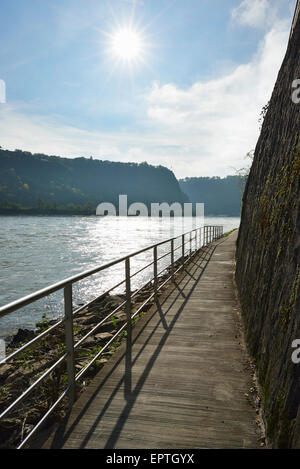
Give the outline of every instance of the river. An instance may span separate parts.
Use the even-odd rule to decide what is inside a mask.
[[[168,238],[179,235],[196,227],[197,219],[172,218],[68,216],[0,216],[0,307],[8,303],[63,279],[113,260]],[[0,338],[15,333],[18,328],[33,328],[45,313],[47,318],[58,317],[63,313],[63,294],[59,292],[0,319]],[[123,279],[125,266],[121,265],[80,282],[74,286],[74,304],[83,304]],[[233,217],[205,217],[205,225],[223,225],[226,232],[239,226],[240,219]],[[149,251],[135,259],[132,264],[133,272],[151,260],[151,255]],[[134,288],[144,283],[152,273],[148,269],[135,280]],[[163,254],[166,245],[158,254]]]

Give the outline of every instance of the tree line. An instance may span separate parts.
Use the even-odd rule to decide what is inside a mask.
[[[217,215],[240,216],[241,196],[247,178],[244,173],[223,178],[217,177],[196,177],[177,180],[173,172],[164,166],[153,166],[146,163],[126,163],[106,161],[91,158],[65,158],[32,153],[20,150],[11,151],[0,148],[0,213],[47,214],[94,214],[97,205],[103,202],[112,202],[117,208],[119,195],[125,193],[128,197],[128,205],[137,202],[142,202],[150,209],[151,203],[159,203],[166,202],[170,204],[177,202],[182,204],[186,202],[199,203],[205,203],[205,215]]]

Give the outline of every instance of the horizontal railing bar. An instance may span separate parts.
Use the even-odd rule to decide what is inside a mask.
[[[153,282],[153,277],[144,284],[137,290],[132,293],[131,298],[133,298],[141,291],[146,287]],[[175,251],[176,250],[181,249],[182,246],[177,247],[179,248],[174,249],[174,253]],[[170,268],[170,265],[163,269],[166,270],[168,268]],[[175,260],[175,263],[179,261],[177,260],[181,259],[179,258]],[[154,263],[153,261],[152,264]]]
[[[191,257],[193,257],[196,253],[198,251],[194,251],[191,255],[191,256],[186,259],[183,264],[180,265],[179,268],[174,271],[163,283],[159,286],[158,291],[169,281],[171,280],[174,275],[175,274],[180,270],[181,270],[186,263],[190,261]]]
[[[10,359],[14,358],[24,351],[36,342],[37,342],[49,333],[53,331],[57,327],[65,322],[65,317],[49,328],[45,331],[33,339],[11,354],[0,361],[0,366],[6,364]],[[88,306],[89,306],[108,294],[111,291],[119,286],[125,282],[123,281],[121,282],[105,292],[95,299],[79,308],[77,310],[73,311],[73,315],[77,314]],[[113,311],[114,314],[118,309],[126,303],[122,303],[117,309]],[[109,314],[104,320],[108,319],[112,314]]]
[[[13,358],[17,356],[22,352],[32,345],[36,342],[37,342],[55,329],[55,328],[64,323],[65,319],[66,318],[63,318],[43,332],[34,338],[32,339],[17,350],[0,361],[0,366],[3,365]]]
[[[0,361],[0,366],[6,364],[10,360],[16,357],[25,350],[36,342],[37,342],[51,332],[57,327],[65,322],[65,317],[50,327],[45,331],[34,338],[17,350]],[[73,315],[75,315],[100,299],[105,296],[109,293],[114,289],[123,284],[126,281],[124,280],[110,289],[105,292],[95,299],[89,302],[77,309],[77,310],[73,311]],[[118,309],[126,303],[122,303],[113,313],[117,312]],[[113,314],[109,314],[104,320],[109,318]]]
[[[209,233],[202,227],[186,233],[152,245],[104,265],[81,273],[45,288],[0,308],[0,317],[7,314],[63,288],[66,286],[125,261],[131,257],[135,256],[159,246],[163,245],[171,241],[182,239],[184,235],[190,234],[190,238],[184,243],[174,249],[174,242],[172,247],[172,251],[168,252],[157,259],[156,262],[166,257],[171,254],[173,255],[172,266],[180,260],[182,256],[174,261],[174,252],[179,249],[183,249],[184,245],[198,240],[197,232],[200,232],[200,241],[201,239],[201,231],[204,230],[204,235]],[[66,352],[9,406],[0,415],[0,420],[10,412],[21,402],[61,363],[68,357],[69,352]],[[131,320],[142,311],[144,307],[173,277],[178,272],[204,247],[203,243],[200,247],[189,251],[189,255],[183,257],[183,261],[175,271],[157,287],[155,291],[141,304],[136,312],[130,316]],[[44,337],[54,329],[65,322],[65,318],[63,318],[33,339],[27,343],[0,362],[0,365],[13,358]],[[121,333],[127,325],[127,320],[116,333],[93,358],[86,366],[79,371],[75,377],[75,381],[82,377],[89,368],[105,351],[110,345]],[[61,395],[26,437],[18,447],[19,450],[27,442],[66,395],[71,390],[70,385]],[[74,345],[74,349],[78,347],[106,321],[111,317],[125,305],[127,301],[124,301],[105,317]],[[125,280],[115,285],[95,299],[73,311],[74,315],[94,303],[125,282]],[[135,296],[149,284],[153,283],[153,277],[149,281],[131,295],[131,299]],[[152,262],[130,276],[133,277],[155,263]],[[215,237],[206,241],[211,242],[221,237],[222,233],[214,233]],[[169,265],[155,275],[159,276],[166,270],[170,269],[171,265]],[[196,233],[194,239],[191,233]]]
[[[132,278],[143,271],[150,267],[154,264],[153,260],[152,262],[148,264],[142,268],[131,275],[130,278]],[[158,261],[171,254],[172,251],[169,251],[163,255],[162,256],[157,258],[157,262]],[[174,252],[182,247],[180,245],[178,248],[174,249]]]
[[[21,449],[26,443],[36,432],[44,422],[47,418],[54,410],[57,406],[63,399],[71,389],[70,385],[60,396],[56,401],[48,410],[44,416],[42,418],[35,426],[22,442],[17,448],[17,449]]]
[[[184,261],[184,264],[182,264],[158,287],[157,291],[159,291],[178,271],[182,269],[183,265],[184,265],[190,260],[188,259]],[[132,316],[132,319],[139,313],[141,312],[143,308],[155,295],[155,293],[151,294],[137,310]],[[164,270],[166,270],[165,268]]]
[[[157,258],[157,262],[158,261],[168,256],[172,253],[172,251],[168,251],[168,252],[161,256]]]
[[[182,245],[181,245],[176,248],[174,248],[174,252],[180,249],[182,249]]]
[[[184,267],[182,266],[185,265],[188,261],[189,263],[190,258],[189,258],[185,260],[183,264],[180,265],[178,269],[176,269],[172,275],[171,275],[159,286],[158,291],[171,279],[174,275],[175,274]],[[194,255],[194,254],[195,253],[191,254]]]
[[[75,378],[76,381],[82,376],[97,358],[103,354],[103,353],[108,347],[119,335],[122,331],[127,325],[127,321],[112,338],[105,345],[93,358],[83,369],[79,371]],[[131,321],[155,295],[155,292],[148,297],[138,309],[131,317]],[[158,292],[172,277],[176,273],[182,268],[182,264],[169,278],[162,283],[158,289]],[[91,330],[84,339],[83,337],[80,341],[81,343],[89,335],[93,332]],[[74,347],[75,348],[79,345],[78,341]],[[184,263],[184,264],[190,260],[188,258]],[[145,288],[146,284],[140,289]],[[95,328],[99,327],[99,323]],[[149,283],[153,280],[151,280],[147,283]],[[168,267],[163,270],[166,270],[169,266]],[[103,319],[102,323],[105,321]],[[109,314],[112,315],[113,313]]]
[[[135,291],[131,294],[131,298],[134,298],[136,295],[150,284],[153,282],[153,278],[152,276],[150,280],[149,280],[144,284],[137,290]]]
[[[153,260],[152,262],[148,264],[139,270],[135,272],[131,275],[130,274],[130,278],[132,278],[139,274],[140,273],[144,270],[145,270],[153,265]],[[125,280],[124,281],[125,283]]]
[[[74,349],[75,349],[82,343],[92,334],[108,319],[121,309],[126,303],[126,301],[122,303],[104,318],[95,326],[83,337],[74,345]],[[144,284],[130,296],[133,298],[150,283],[154,280],[153,279],[152,277],[149,281]],[[158,275],[169,268],[171,266],[166,266]],[[138,273],[140,273],[140,271],[139,271],[130,276],[132,277]],[[153,261],[151,264],[146,267],[153,265]]]
[[[153,293],[144,301],[142,305],[139,306],[139,307],[132,316],[131,319],[135,319],[134,318],[137,314],[141,312],[144,307],[151,299],[155,297],[155,292]],[[158,292],[160,288],[158,288],[157,290]]]
[[[153,276],[148,282],[141,286],[138,290],[134,291],[134,293],[132,293],[131,298],[133,298],[142,290],[146,287],[153,282]],[[164,270],[168,269],[169,267],[170,269],[170,265],[168,265]],[[176,260],[175,259],[175,263],[179,261],[180,257]],[[180,249],[183,246],[179,246]],[[177,268],[177,270],[176,273],[178,270]],[[174,251],[175,253],[175,250]]]
[[[36,342],[37,342],[51,332],[57,327],[65,322],[65,318],[63,318],[56,323],[50,327],[45,331],[34,338],[17,350],[0,361],[0,366],[5,364],[10,360],[14,358],[24,351]],[[86,308],[87,307],[94,303],[98,301],[109,293],[114,289],[118,287],[126,281],[124,280],[110,289],[106,291],[98,297],[89,302],[77,309],[73,311],[73,315],[75,315]]]
[[[174,275],[175,274],[180,270],[181,270],[186,263],[189,262],[190,258],[189,258],[185,260],[183,264],[182,264],[158,287],[157,291],[158,291],[169,281],[171,280]],[[155,295],[155,293],[154,293],[150,295],[138,309],[132,316],[132,320],[138,313],[140,313],[142,309]],[[192,255],[193,256],[198,251],[194,251]],[[165,270],[171,266],[168,266],[164,271]]]
[[[0,308],[0,317],[15,311],[20,308],[28,305],[65,287],[70,284],[72,284],[120,263],[124,261],[128,258],[136,256],[154,248],[160,246],[169,242],[179,238],[183,235],[180,235],[160,242],[137,251],[98,267],[83,272],[74,276],[68,278],[44,288],[38,291],[19,299],[1,307]],[[187,234],[196,231],[197,229],[191,231],[184,234]]]
[[[78,373],[75,377],[76,382],[80,377],[81,377],[100,355],[104,353],[104,352],[108,347],[120,334],[127,325],[127,321],[117,332],[105,345],[86,366],[81,370]]]
[[[91,335],[108,319],[121,309],[126,303],[126,301],[122,303],[104,318],[95,326],[83,337],[74,345],[74,349],[75,349],[82,343]],[[151,279],[137,290],[131,295],[131,298],[133,298],[150,283],[154,280],[153,279],[152,277]],[[168,265],[166,268],[161,271],[162,272],[170,267]],[[151,265],[153,264],[152,262]]]
[[[125,305],[126,301],[125,301],[121,304],[110,313],[104,318],[95,326],[83,337],[77,342],[74,345],[74,350],[82,343],[102,325],[108,319],[112,316]]]
[[[190,240],[189,238],[184,244],[184,246],[192,241],[194,240],[192,239]]]
[[[87,303],[77,309],[73,311],[73,315],[75,316],[75,315],[94,303],[99,301],[100,299],[104,297],[112,291],[123,284],[126,281],[124,280],[123,280],[109,289],[102,293],[101,295]]]
[[[164,272],[169,269],[170,269],[170,265],[167,266],[162,269],[162,270],[157,273],[158,277],[159,276]]]
[[[79,341],[81,342],[86,338],[110,317],[118,311],[121,307],[125,305],[125,301],[119,305],[115,310],[108,315],[97,325],[83,338]],[[108,292],[125,282],[123,281],[116,285],[117,286],[112,287],[112,289],[107,291],[102,295],[96,299],[85,305],[85,307],[100,299],[101,297],[106,295]],[[154,280],[151,278],[148,282],[138,289],[132,296],[132,298],[150,283]],[[153,265],[153,262],[152,262],[146,266],[133,274],[131,278],[152,265]],[[171,254],[171,251],[157,259],[158,260],[159,260],[165,257],[170,254]],[[170,267],[169,265],[162,270],[157,274],[159,275]],[[80,309],[84,309],[84,305],[83,307],[75,311],[74,314],[80,311]],[[180,245],[177,249],[181,248],[181,246]]]
[[[1,419],[5,416],[12,410],[26,397],[54,370],[63,360],[65,360],[68,355],[68,353],[66,353],[58,360],[45,372],[28,388],[8,407],[0,414],[0,419]]]

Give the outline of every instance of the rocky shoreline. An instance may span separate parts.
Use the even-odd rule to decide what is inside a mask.
[[[0,414],[6,408],[41,375],[65,353],[64,336],[64,324],[62,324],[35,344],[29,347],[22,353],[0,367]],[[0,449],[17,447],[57,399],[67,386],[66,363],[63,361],[23,402],[5,418],[0,420]],[[75,358],[75,374],[84,367],[107,343],[126,321],[126,315],[123,306],[116,314],[108,319],[89,337],[76,349]],[[75,315],[73,320],[75,343],[87,334],[91,329],[111,312],[124,302],[125,295],[119,294],[113,295],[107,294]],[[105,364],[127,335],[125,329],[92,365],[87,371],[82,380],[77,381],[77,397],[83,392],[90,381]],[[7,345],[7,355],[11,353],[57,322],[56,320],[49,320],[45,318],[36,325],[37,330],[20,329],[9,341]],[[153,292],[153,284],[149,283],[132,299],[132,307],[133,313]],[[67,411],[67,399],[63,399],[47,420],[47,425],[51,425],[65,416]],[[134,322],[140,318],[150,309],[154,302],[153,297],[133,321]],[[162,284],[171,273],[167,271],[158,278],[158,285]],[[160,291],[159,295],[169,286],[165,285]],[[175,265],[179,265],[180,260]]]

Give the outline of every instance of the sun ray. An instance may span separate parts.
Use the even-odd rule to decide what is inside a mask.
[[[124,73],[132,79],[139,70],[145,67],[153,74],[153,69],[151,65],[157,55],[157,51],[162,45],[158,45],[153,37],[152,25],[168,12],[177,0],[169,0],[168,4],[163,6],[146,24],[142,16],[138,17],[137,12],[137,0],[127,0],[131,5],[129,9],[126,20],[121,11],[116,11],[112,0],[106,0],[106,2],[112,18],[112,23],[110,24],[106,20],[106,27],[97,28],[102,37],[105,38],[102,42],[103,46],[101,48],[108,62],[112,67],[108,75],[105,81],[109,81],[108,76],[111,77],[116,70],[119,70],[121,74]]]

